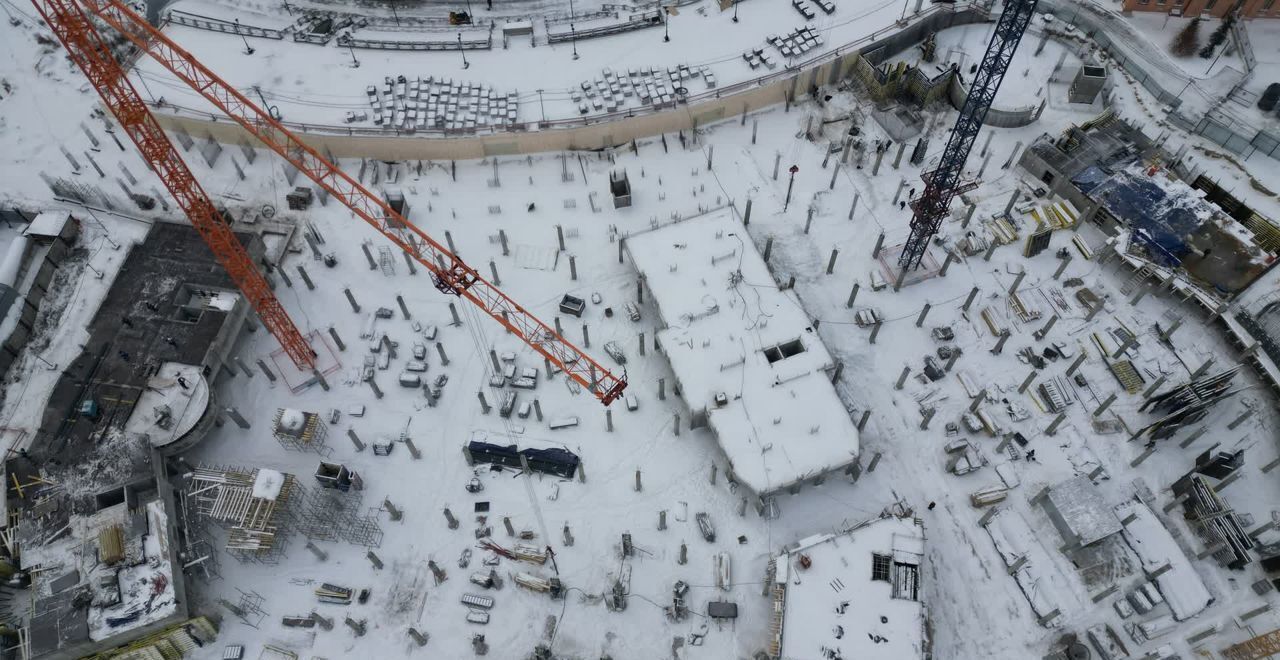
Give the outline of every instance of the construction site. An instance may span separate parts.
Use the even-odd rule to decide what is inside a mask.
[[[561,1],[0,0],[0,438],[5,448],[0,549],[0,660],[333,660],[340,658],[887,660],[1259,660],[1280,656],[1280,14],[1268,4],[1048,0],[875,3],[865,0],[689,0],[592,5]]]

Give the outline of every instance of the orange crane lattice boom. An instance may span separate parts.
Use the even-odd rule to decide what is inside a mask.
[[[566,340],[479,275],[480,274],[394,210],[387,203],[290,132],[281,123],[222,80],[119,0],[32,0],[38,10],[139,147],[227,269],[253,303],[266,324],[300,368],[313,366],[314,355],[214,208],[108,50],[85,12],[100,18],[330,194],[433,274],[437,288],[470,300],[607,405],[618,398],[628,383]],[[213,230],[220,226],[234,247]],[[276,313],[273,326],[263,308]],[[236,247],[243,255],[243,260],[232,259]],[[296,339],[299,349],[289,349]]]
[[[35,2],[36,8],[66,48],[70,58],[84,73],[148,163],[164,183],[176,202],[185,212],[193,225],[268,329],[278,340],[289,357],[301,368],[310,368],[314,362],[314,352],[291,320],[243,245],[238,240],[148,109],[88,17],[71,0],[40,0]]]

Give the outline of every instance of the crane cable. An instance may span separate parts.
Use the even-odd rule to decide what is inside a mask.
[[[485,352],[492,346],[483,327],[478,311],[472,305],[464,305],[464,313],[466,317],[467,331],[471,338],[477,355],[483,360]],[[529,472],[525,470],[525,482],[526,492],[535,515],[542,537],[549,547],[550,539],[542,512],[533,489]],[[502,421],[507,438],[514,439],[515,435],[514,430],[509,418],[503,416],[499,411],[499,417]],[[490,375],[494,365],[486,364],[484,372]],[[495,371],[491,375],[498,375]],[[499,402],[495,401],[495,407]]]

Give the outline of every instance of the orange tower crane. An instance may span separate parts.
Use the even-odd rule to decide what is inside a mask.
[[[143,101],[92,21],[99,18],[151,57],[339,201],[432,273],[437,289],[471,301],[607,405],[619,397],[627,385],[625,376],[616,376],[512,300],[456,256],[288,130],[283,125],[196,60],[120,0],[32,0],[36,8],[161,180],[296,366],[304,370],[314,369],[315,355],[245,251]]]

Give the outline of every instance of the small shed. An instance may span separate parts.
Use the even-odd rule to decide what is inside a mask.
[[[322,487],[336,489],[346,492],[353,488],[358,491],[363,489],[362,479],[357,473],[348,469],[345,465],[321,461],[315,473],[315,477]]]
[[[620,208],[629,207],[632,201],[631,194],[631,186],[626,171],[610,171],[610,189],[613,199],[614,208]]]
[[[1122,526],[1112,507],[1106,503],[1093,482],[1086,476],[1081,475],[1048,487],[1040,503],[1069,547],[1074,548],[1090,545],[1121,531]]]
[[[1068,92],[1068,98],[1071,103],[1093,103],[1105,86],[1108,75],[1108,68],[1095,62],[1089,62],[1081,66],[1074,78]]]
[[[46,244],[56,240],[72,242],[76,235],[77,227],[70,213],[65,211],[46,211],[37,215],[22,233],[37,242]]]

